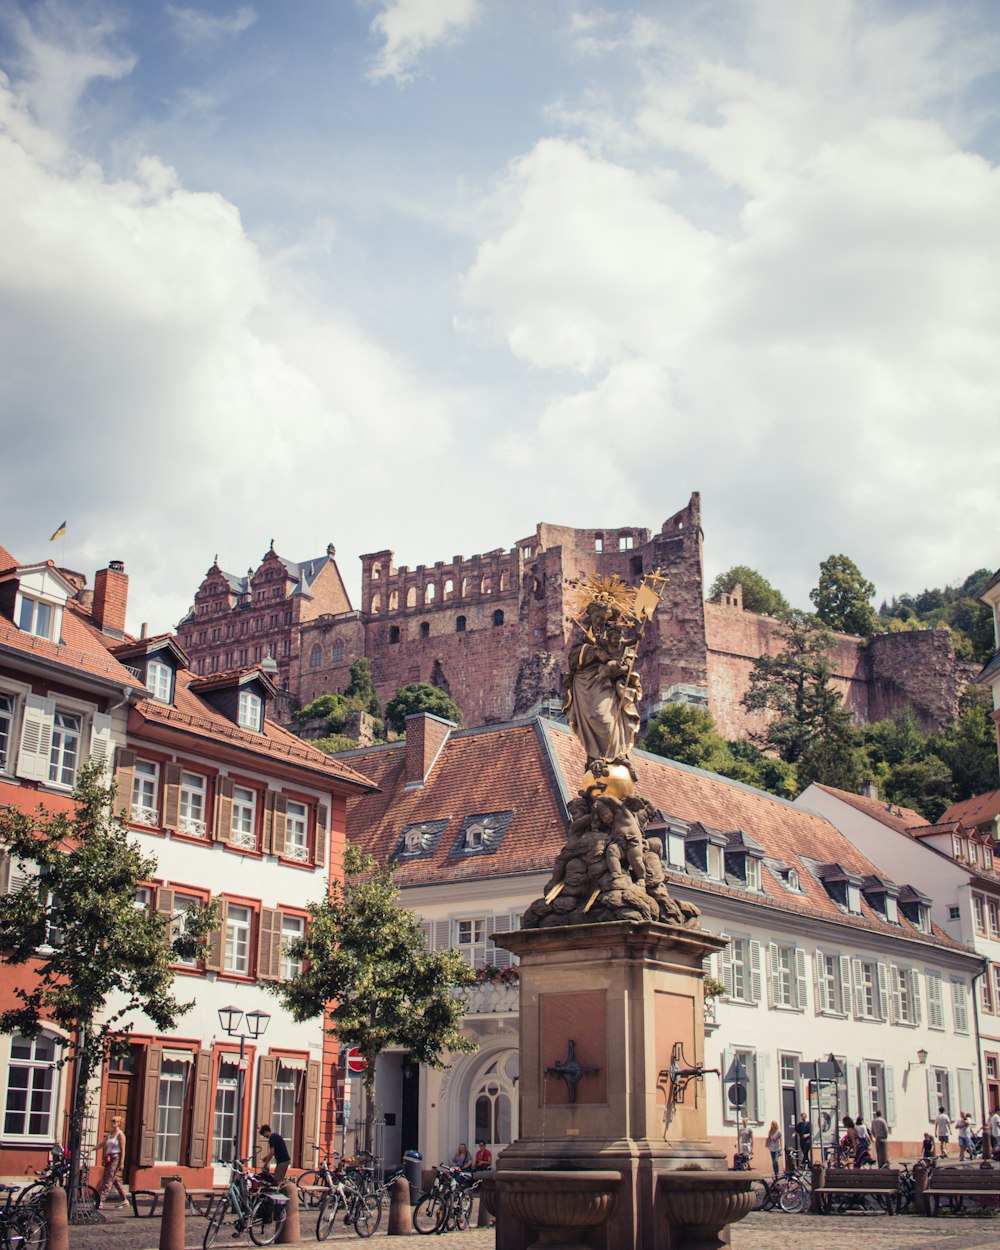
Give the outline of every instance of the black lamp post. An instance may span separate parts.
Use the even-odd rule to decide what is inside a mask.
[[[270,1021],[270,1014],[258,1009],[246,1012],[235,1006],[220,1008],[218,1014],[222,1030],[229,1036],[238,1036],[240,1040],[239,1058],[237,1080],[237,1111],[234,1130],[233,1149],[233,1160],[239,1159],[245,1083],[245,1039],[249,1036],[256,1039],[263,1035]],[[245,1020],[246,1030],[241,1027]]]

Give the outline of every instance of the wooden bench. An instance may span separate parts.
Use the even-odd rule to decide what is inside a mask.
[[[887,1168],[835,1168],[829,1167],[822,1170],[819,1184],[814,1184],[813,1192],[816,1198],[816,1209],[822,1214],[829,1214],[836,1199],[876,1197],[884,1210],[889,1214],[897,1213],[900,1206],[899,1171]]]
[[[918,1180],[917,1187],[917,1204],[919,1210],[921,1195],[923,1199],[923,1208],[929,1215],[938,1216],[941,1198],[961,1199],[991,1197],[1000,1199],[1000,1169],[992,1166],[969,1168],[939,1166],[924,1174],[926,1178],[923,1184]]]

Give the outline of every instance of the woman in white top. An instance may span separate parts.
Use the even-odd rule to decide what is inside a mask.
[[[119,1177],[124,1157],[126,1139],[122,1129],[122,1122],[120,1116],[113,1116],[108,1133],[102,1147],[104,1171],[98,1191],[99,1205],[105,1202],[112,1187],[117,1189],[120,1201],[124,1203],[127,1198]]]
[[[766,1139],[765,1144],[771,1156],[774,1179],[779,1177],[779,1161],[782,1145],[782,1135],[777,1122],[772,1120]]]

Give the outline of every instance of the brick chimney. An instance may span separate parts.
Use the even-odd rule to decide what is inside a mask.
[[[453,729],[457,727],[455,723],[429,713],[424,712],[407,715],[405,722],[406,735],[405,776],[405,788],[412,789],[423,787],[433,765]]]
[[[868,780],[863,783],[862,790],[862,796],[868,799],[878,800],[878,788],[876,783],[872,780]]]
[[[97,570],[94,581],[92,617],[103,632],[117,638],[124,638],[128,588],[128,578],[121,560],[111,560],[107,569]]]

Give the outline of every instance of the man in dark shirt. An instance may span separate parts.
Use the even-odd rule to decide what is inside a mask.
[[[812,1162],[812,1126],[805,1112],[803,1112],[798,1123],[794,1127],[794,1135],[797,1147],[803,1158],[804,1165],[810,1166]]]
[[[274,1163],[274,1183],[279,1184],[284,1180],[290,1161],[290,1155],[284,1139],[280,1134],[272,1130],[270,1124],[261,1124],[259,1128],[259,1135],[267,1139],[267,1147],[262,1162],[262,1168],[266,1171],[272,1159]]]

